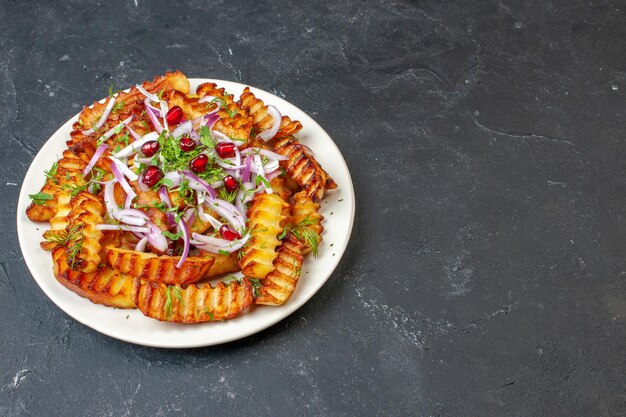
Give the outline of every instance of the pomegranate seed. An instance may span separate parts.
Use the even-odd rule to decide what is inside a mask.
[[[156,154],[160,148],[160,146],[159,142],[155,141],[149,141],[151,142],[146,142],[141,148],[141,152],[147,157],[151,157]]]
[[[167,122],[171,125],[175,125],[180,123],[183,117],[183,112],[180,106],[174,106],[167,112],[166,117]]]
[[[208,162],[208,158],[206,154],[201,154],[191,160],[190,164],[190,168],[193,172],[200,173],[205,171]]]
[[[224,224],[220,227],[219,231],[220,235],[225,239],[230,241],[241,238],[241,235],[230,226],[225,224]]]
[[[224,184],[225,188],[228,192],[232,192],[238,189],[239,185],[236,179],[232,176],[231,175],[227,175],[224,179]]]
[[[145,185],[150,186],[154,185],[163,178],[163,174],[161,170],[156,166],[152,165],[147,167],[144,171],[142,181]]]
[[[235,145],[232,143],[225,142],[221,142],[217,144],[215,148],[217,153],[220,158],[224,158],[231,157],[235,155]]]
[[[182,151],[188,152],[196,148],[197,144],[189,137],[182,137],[179,142],[179,145]]]

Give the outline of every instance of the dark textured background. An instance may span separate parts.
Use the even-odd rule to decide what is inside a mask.
[[[208,2],[122,1],[25,2],[0,0],[1,232],[0,267],[0,416],[310,415],[451,416],[617,416],[626,414],[626,237],[625,95],[626,91],[626,3],[619,1],[378,1],[246,3],[238,0]],[[308,304],[276,326],[239,342],[211,348],[174,351],[133,346],[101,335],[71,320],[46,298],[25,267],[15,236],[15,208],[21,181],[37,150],[57,128],[84,105],[104,96],[110,84],[124,88],[174,68],[191,76],[220,78],[246,83],[274,92],[306,111],[326,129],[342,151],[350,167],[357,198],[356,221],[349,250],[330,280]]]

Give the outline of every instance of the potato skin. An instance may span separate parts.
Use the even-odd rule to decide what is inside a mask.
[[[59,247],[52,250],[53,266],[53,273],[58,282],[70,290],[85,298],[97,304],[101,304],[112,307],[123,308],[136,308],[131,298],[131,294],[133,278],[125,274],[119,272],[109,266],[100,267],[97,271],[87,273],[74,270],[70,268],[67,262],[67,256],[63,247]]]
[[[221,282],[214,287],[207,284],[200,287],[192,284],[185,288],[147,282],[136,278],[133,283],[132,298],[135,304],[144,315],[162,321],[182,323],[195,323],[226,320],[235,317],[249,307],[252,302],[252,286],[249,280],[244,278],[241,283],[233,282],[228,285]]]

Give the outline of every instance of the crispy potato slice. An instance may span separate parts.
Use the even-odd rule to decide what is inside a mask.
[[[276,194],[259,193],[254,196],[248,212],[248,227],[252,235],[242,250],[243,255],[239,263],[245,276],[262,279],[275,269],[273,262],[277,255],[275,248],[281,244],[277,237],[282,231],[287,218],[289,205]]]
[[[294,195],[293,202],[291,208],[291,214],[290,223],[293,229],[294,234],[303,241],[306,248],[305,254],[315,248],[314,254],[316,254],[317,245],[322,241],[322,233],[324,229],[321,223],[324,218],[319,212],[320,205],[317,203],[303,191]],[[304,235],[313,237],[314,236],[315,240],[303,238]],[[302,230],[304,228],[309,230]],[[312,233],[307,234],[308,231]]]
[[[184,289],[179,286],[169,286],[162,284],[151,283],[136,279],[133,285],[132,298],[134,302],[144,315],[162,321],[185,323],[194,323],[224,320],[235,317],[247,308],[252,302],[252,286],[249,280],[244,278],[241,283],[233,282],[227,285],[221,282],[214,287],[207,284],[199,287],[192,283]]]
[[[97,229],[96,225],[104,223],[103,217],[106,211],[101,197],[95,196],[85,191],[83,191],[73,198],[70,203],[71,209],[69,216],[69,227],[70,231],[77,230],[77,237],[65,247],[70,263],[71,268],[83,272],[95,272],[102,261],[100,254],[102,247],[100,243],[104,236],[103,232]]]
[[[205,83],[198,86],[196,93],[199,98],[207,96],[211,96],[219,98],[223,100],[226,106],[216,113],[221,117],[215,124],[214,129],[232,138],[247,141],[249,138],[251,130],[253,126],[253,120],[238,102],[233,101],[232,95],[225,93],[224,88],[218,88],[215,83]]]
[[[26,210],[27,217],[32,221],[40,222],[44,221],[48,221],[57,213],[57,193],[74,187],[83,185],[85,181],[82,177],[82,170],[87,166],[87,162],[69,150],[65,150],[61,159],[58,160],[48,173],[46,181],[40,192],[53,197],[49,200],[32,202]]]
[[[214,103],[198,103],[198,98],[191,98],[184,94],[175,90],[168,95],[168,102],[170,109],[174,106],[180,106],[188,120],[192,120],[203,115],[216,108],[220,104]]]
[[[56,213],[50,220],[50,226],[52,227],[43,234],[45,241],[40,243],[41,248],[45,250],[51,250],[59,246],[63,246],[67,242],[70,222],[69,220],[69,216],[71,208],[70,204],[71,198],[71,190],[61,190],[56,195],[57,202]]]
[[[257,132],[258,133],[270,128],[273,124],[274,120],[267,112],[267,106],[250,91],[249,87],[246,87],[240,97],[240,101],[241,105],[253,119],[254,126]],[[280,128],[275,137],[278,138],[288,136],[292,136],[302,129],[302,124],[298,121],[293,121],[287,116],[282,116]]]
[[[261,295],[255,299],[255,304],[260,304],[278,306],[283,304],[290,298],[294,291],[300,276],[304,254],[306,250],[306,246],[291,233],[287,233],[283,239],[281,247],[278,250],[278,255],[273,264],[275,269],[267,275],[265,279],[261,280],[262,285],[260,289]]]
[[[289,201],[292,194],[292,190],[288,187],[286,178],[282,175],[274,178],[270,181],[270,187],[272,188],[273,192],[280,196],[284,201]]]
[[[333,189],[337,187],[336,183],[332,179],[309,152],[293,137],[286,137],[275,142],[274,151],[279,154],[290,159],[286,161],[281,161],[281,165],[286,169],[288,173],[297,183],[301,187],[305,189],[308,195],[312,197],[315,202],[321,200],[325,193],[326,189]]]
[[[108,266],[102,267],[95,272],[88,273],[72,270],[68,264],[67,259],[67,255],[63,247],[58,247],[52,251],[54,276],[62,285],[81,296],[86,298],[95,303],[118,308],[135,308],[134,303],[131,297],[133,278],[125,274],[123,274]]]
[[[209,252],[204,251],[200,251],[200,255],[209,254],[214,257],[215,260],[205,277],[206,278],[214,277],[222,274],[234,272],[239,271],[240,269],[238,261],[238,252],[233,252],[227,255],[225,254],[213,254]]]
[[[139,252],[132,250],[128,250],[115,247],[109,247],[106,251],[106,258],[108,262],[112,267],[121,272],[143,280],[156,283],[185,285],[198,281],[204,277],[214,263],[214,258],[208,254],[202,257],[188,257],[180,268],[176,267],[181,257],[168,256],[164,255],[160,256],[150,253]]]

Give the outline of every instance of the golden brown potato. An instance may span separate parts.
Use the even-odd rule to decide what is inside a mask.
[[[201,257],[188,257],[179,269],[176,266],[181,257],[168,256],[164,255],[160,256],[150,253],[140,252],[113,247],[109,247],[106,251],[106,258],[108,262],[112,267],[121,272],[147,281],[166,284],[173,284],[186,285],[193,282],[196,282],[203,278],[213,264],[214,260],[212,256],[208,255]]]
[[[232,95],[226,93],[224,88],[218,88],[215,83],[204,83],[199,86],[197,90],[198,97],[212,96],[224,100],[226,107],[217,112],[220,117],[213,128],[231,138],[248,141],[253,124],[252,119],[240,105],[239,103],[233,101]]]
[[[103,203],[102,198],[83,191],[73,198],[70,203],[71,209],[69,216],[69,229],[73,231],[77,230],[77,236],[70,242],[68,242],[65,248],[71,268],[83,272],[93,272],[97,270],[102,261],[101,255],[100,255],[102,247],[100,243],[104,236],[103,232],[97,229],[96,225],[104,223],[103,217],[106,211]]]
[[[151,283],[136,279],[133,285],[132,298],[134,302],[144,315],[163,321],[186,323],[197,323],[201,322],[225,320],[235,317],[247,308],[252,302],[252,286],[249,280],[244,278],[241,283],[233,282],[228,285],[220,282],[214,288],[207,284],[199,287],[192,283],[184,289],[179,286],[169,286],[162,284]]]
[[[259,193],[254,196],[248,212],[248,227],[252,235],[242,250],[243,255],[240,261],[240,265],[245,276],[262,279],[274,269],[273,262],[277,255],[275,248],[281,244],[277,237],[282,231],[287,218],[289,205],[276,194]]]
[[[297,183],[301,187],[306,190],[307,194],[312,197],[315,202],[321,200],[325,193],[326,189],[333,189],[337,187],[336,183],[332,179],[322,168],[312,155],[303,147],[299,145],[299,142],[293,137],[286,137],[275,142],[274,151],[279,154],[290,159],[286,161],[281,161],[281,166],[286,169],[288,173]]]
[[[291,233],[287,233],[283,239],[282,244],[278,250],[278,255],[274,262],[275,269],[267,275],[265,279],[261,280],[262,285],[260,289],[261,295],[254,300],[256,304],[272,305],[277,306],[283,304],[292,296],[301,273],[304,252],[306,251],[306,246]]]
[[[258,133],[270,128],[273,124],[273,118],[267,113],[267,106],[250,91],[249,87],[246,87],[240,97],[241,106],[247,111],[249,115],[253,117],[254,126],[257,133]],[[275,137],[279,138],[287,136],[292,136],[302,129],[302,124],[298,121],[293,121],[287,116],[282,116],[280,128]]]
[[[304,191],[295,194],[291,208],[291,213],[290,224],[293,232],[298,239],[302,240],[306,248],[304,254],[312,250],[317,256],[317,246],[322,240],[322,233],[324,229],[321,223],[324,218],[319,212],[320,205],[312,200]]]
[[[113,307],[122,308],[133,308],[135,307],[131,297],[133,278],[127,275],[121,273],[108,266],[102,267],[95,272],[88,273],[72,270],[67,263],[67,255],[62,247],[52,250],[54,276],[65,287],[97,304],[102,304]]]
[[[213,256],[215,260],[212,266],[209,270],[205,277],[206,278],[210,278],[227,273],[236,272],[240,270],[238,259],[238,251],[228,254],[214,254],[204,251],[200,251],[200,256],[206,256],[205,255]]]

